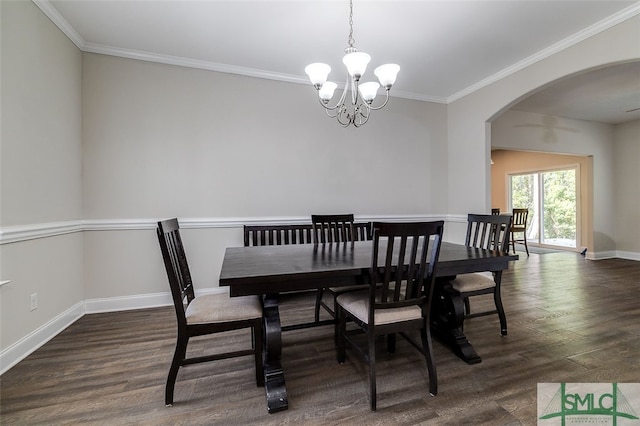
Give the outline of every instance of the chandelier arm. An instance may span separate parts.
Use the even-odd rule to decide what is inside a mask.
[[[342,107],[341,107],[336,117],[338,122],[342,127],[346,127],[350,125],[353,121],[353,117],[351,117],[344,106]]]
[[[383,108],[388,103],[389,99],[389,90],[386,90],[386,97],[384,103],[376,107],[369,105],[369,108],[372,110],[379,110]]]
[[[351,80],[352,86],[352,91],[351,89],[352,95],[352,105],[356,105],[360,96],[358,89],[358,82],[353,76]]]
[[[325,111],[327,115],[331,118],[336,118],[338,114],[335,108],[334,109],[330,109],[326,108]]]
[[[359,127],[365,124],[368,120],[370,116],[370,112],[371,110],[368,104],[364,103],[361,103],[355,112],[353,122],[355,127]]]
[[[334,106],[330,106],[324,103],[323,102],[320,98],[318,98],[320,103],[325,109],[330,110],[335,110],[341,106],[343,106],[346,98],[346,94],[348,90],[349,85],[348,84],[349,80],[349,76],[347,74],[347,78],[341,95],[339,99]]]

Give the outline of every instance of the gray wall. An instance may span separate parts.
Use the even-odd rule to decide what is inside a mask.
[[[72,317],[83,311],[84,290],[83,275],[83,235],[78,231],[54,237],[31,239],[24,236],[20,242],[9,242],[13,233],[29,234],[25,230],[35,231],[40,224],[76,223],[82,219],[81,136],[81,53],[32,2],[1,1],[1,137],[0,154],[1,196],[0,221],[3,243],[0,247],[0,279],[12,281],[0,288],[0,347],[3,351],[11,345],[17,344],[17,352],[41,339],[36,330],[52,322],[52,331],[62,328],[71,321],[66,313],[72,312]],[[38,294],[38,309],[30,312],[30,296],[33,292]],[[0,369],[14,361],[10,356],[2,356]]]
[[[615,231],[616,249],[623,257],[640,259],[640,227],[637,222],[640,217],[640,192],[639,188],[640,182],[640,120],[615,126],[614,132],[614,178],[615,182],[613,194],[615,214]]]
[[[318,106],[312,87],[92,54],[83,55],[83,156],[84,211],[86,220],[132,220],[146,222],[174,216],[183,219],[203,218],[220,224],[213,230],[193,232],[189,257],[201,258],[207,268],[199,270],[194,260],[194,277],[201,288],[216,287],[224,247],[241,244],[241,228],[235,224],[256,220],[279,220],[283,218],[308,218],[313,213],[352,212],[359,216],[417,215],[444,214],[446,203],[446,188],[439,177],[445,175],[443,156],[446,152],[446,106],[395,98],[363,128],[342,128]],[[86,232],[86,299],[101,299],[166,291],[166,279],[155,271],[162,271],[154,233],[142,230],[136,231]]]

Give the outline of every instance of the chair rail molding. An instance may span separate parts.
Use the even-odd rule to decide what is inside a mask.
[[[21,242],[41,238],[53,237],[77,232],[96,231],[155,230],[157,222],[164,218],[137,218],[135,219],[97,219],[75,220],[60,222],[41,223],[0,227],[0,245]],[[179,218],[180,226],[185,229],[230,228],[240,228],[244,225],[303,224],[310,223],[310,217],[304,216],[272,216],[268,217],[219,217]],[[399,222],[443,220],[448,223],[467,224],[467,214],[416,214],[414,215],[361,215],[355,217],[356,222],[381,221],[394,221]],[[596,260],[612,258],[619,258],[640,261],[640,253],[626,251],[615,250],[603,252],[588,252],[586,256],[587,260]],[[0,286],[8,283],[3,281]]]
[[[8,244],[40,238],[52,237],[76,232],[91,231],[155,230],[157,222],[164,218],[137,218],[133,219],[89,219],[60,222],[42,223],[0,227],[0,244]],[[240,228],[244,225],[300,224],[310,223],[310,217],[304,216],[284,216],[280,217],[272,216],[270,217],[214,217],[192,218],[179,218],[180,226],[185,229],[218,228]],[[416,221],[428,221],[443,220],[451,222],[466,222],[466,215],[418,214],[420,215],[370,215],[356,216],[356,221],[399,221],[403,222]]]
[[[74,220],[72,221],[43,223],[9,226],[0,228],[0,244],[7,244],[17,242],[62,235],[76,232],[80,232],[84,230],[84,221],[80,220]]]

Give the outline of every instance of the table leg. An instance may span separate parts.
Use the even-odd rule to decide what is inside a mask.
[[[283,369],[281,363],[282,342],[281,337],[281,327],[279,313],[278,294],[268,294],[263,297],[264,335],[265,340],[263,358],[265,381],[265,387],[268,412],[273,413],[288,409],[288,401]]]
[[[462,331],[462,327],[464,319],[464,304],[461,297],[450,289],[449,278],[438,278],[434,289],[431,318],[431,326],[434,337],[451,347],[456,355],[469,364],[481,363],[481,359]]]

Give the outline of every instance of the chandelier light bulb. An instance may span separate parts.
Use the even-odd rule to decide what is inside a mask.
[[[327,104],[330,101],[334,94],[335,89],[337,88],[337,84],[329,81],[324,84],[319,91],[319,96],[323,103]]]
[[[380,84],[376,82],[368,82],[359,85],[358,89],[362,98],[367,104],[371,104],[375,98],[377,94],[378,89],[380,86]]]
[[[359,80],[366,70],[366,68],[371,59],[370,55],[363,52],[353,52],[351,53],[347,53],[343,58],[343,63],[345,64],[350,75],[357,81]]]
[[[323,63],[313,63],[305,67],[305,71],[309,77],[310,80],[316,89],[319,90],[325,83],[332,68],[328,65]]]
[[[395,64],[385,64],[378,67],[374,70],[374,74],[378,77],[381,85],[388,91],[396,81],[397,74],[400,69],[399,65]]]

